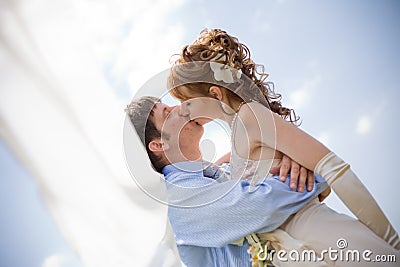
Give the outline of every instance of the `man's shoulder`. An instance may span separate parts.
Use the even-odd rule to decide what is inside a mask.
[[[167,165],[162,169],[162,173],[166,176],[172,174],[184,175],[185,174],[194,174],[192,173],[201,174],[202,172],[202,166],[201,162],[185,161],[181,161],[183,162],[170,163],[172,164]]]
[[[171,164],[164,167],[162,171],[164,175],[166,182],[170,185],[175,185],[191,187],[204,186],[202,185],[208,184],[214,180],[210,178],[204,176],[203,172],[202,163],[184,162],[179,162],[177,163]]]

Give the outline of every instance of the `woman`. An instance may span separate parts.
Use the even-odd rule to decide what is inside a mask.
[[[357,217],[359,221],[334,212],[324,205],[314,202],[285,223],[281,228],[296,239],[305,241],[306,247],[311,248],[321,254],[327,247],[333,247],[340,236],[345,235],[354,249],[371,248],[382,253],[388,252],[399,253],[400,241],[397,234],[373,198],[351,170],[349,165],[342,160],[321,143],[298,128],[294,124],[297,120],[293,110],[283,107],[280,102],[280,95],[275,94],[271,83],[265,82],[267,76],[260,67],[251,60],[249,49],[235,38],[220,30],[207,30],[202,32],[196,41],[191,45],[184,47],[180,56],[171,70],[169,81],[170,94],[183,102],[183,109],[190,118],[200,124],[204,124],[214,119],[225,120],[232,128],[231,171],[233,178],[247,179],[253,185],[253,190],[257,189],[259,177],[264,177],[270,166],[276,165],[283,153],[289,156],[303,166],[323,176],[346,205]],[[284,237],[274,234],[257,234],[260,238],[276,242],[274,246],[284,246]],[[334,229],[339,226],[337,230],[329,233],[324,229]],[[253,244],[254,251],[258,244]],[[347,263],[339,263],[340,267]]]

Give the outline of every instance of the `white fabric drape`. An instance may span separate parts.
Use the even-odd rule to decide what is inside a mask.
[[[154,254],[165,231],[166,206],[158,203],[141,192],[132,179],[125,165],[122,146],[122,133],[125,116],[123,110],[125,103],[120,103],[108,85],[100,68],[93,56],[90,46],[82,38],[89,38],[74,18],[74,5],[58,6],[47,13],[37,14],[33,11],[53,5],[58,1],[31,1],[21,2],[1,1],[0,9],[0,136],[12,152],[35,179],[39,186],[41,194],[63,235],[79,256],[84,266],[92,267],[127,266],[144,266],[154,259]],[[143,148],[137,141],[136,165],[143,169],[143,174],[158,178],[156,173],[151,171]]]

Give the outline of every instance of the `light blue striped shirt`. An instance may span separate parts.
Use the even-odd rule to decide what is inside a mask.
[[[256,191],[249,192],[249,183],[242,180],[217,180],[204,176],[201,162],[180,162],[163,168],[163,172],[167,186],[169,205],[168,214],[175,236],[181,258],[184,264],[189,267],[196,266],[250,266],[250,256],[247,252],[248,245],[247,241],[243,246],[230,245],[230,243],[254,232],[269,232],[276,229],[287,220],[289,216],[295,213],[316,197],[328,186],[322,177],[315,175],[315,186],[311,192],[306,191],[302,193],[289,189],[289,179],[284,183],[280,181],[278,176],[264,179]]]

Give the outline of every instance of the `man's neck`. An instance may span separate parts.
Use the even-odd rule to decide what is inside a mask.
[[[166,155],[168,160],[170,163],[174,163],[186,161],[202,161],[202,154],[200,150],[200,149],[193,150],[193,149],[188,150],[188,149],[183,148],[175,153],[169,153]]]
[[[188,161],[201,161],[202,159],[202,153],[201,153],[200,149],[192,150],[194,149],[188,150],[190,151],[185,151],[185,149],[182,149],[182,153],[181,155],[183,160]]]

